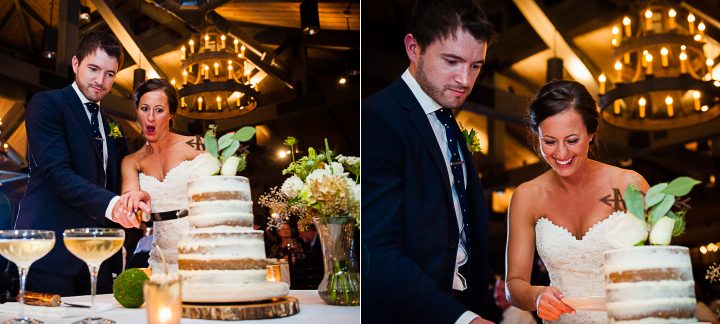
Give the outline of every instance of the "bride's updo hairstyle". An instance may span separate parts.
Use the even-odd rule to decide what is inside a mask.
[[[154,78],[155,79],[150,79],[141,84],[135,89],[134,98],[134,102],[136,110],[139,106],[139,102],[141,97],[146,93],[158,90],[162,90],[166,95],[170,112],[172,116],[176,113],[178,105],[179,97],[177,90],[166,79]]]
[[[538,92],[536,96],[529,106],[527,121],[528,126],[534,135],[537,136],[540,124],[547,118],[560,113],[568,109],[572,109],[580,115],[586,128],[588,134],[596,134],[599,123],[599,115],[597,108],[596,101],[582,84],[574,81],[562,80],[557,80],[546,83]],[[589,143],[593,144],[595,138]]]

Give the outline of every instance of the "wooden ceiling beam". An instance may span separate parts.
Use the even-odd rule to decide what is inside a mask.
[[[58,28],[58,41],[56,55],[56,61],[55,72],[63,76],[68,77],[72,76],[71,62],[79,44],[79,3],[76,1],[60,1],[59,7]]]
[[[591,94],[596,95],[598,91],[598,84],[596,79],[588,67],[588,64],[581,59],[582,54],[578,53],[577,47],[572,46],[572,41],[565,38],[539,5],[533,0],[512,0],[526,19],[547,46],[557,53],[557,56],[563,59],[565,68],[572,77],[577,81],[585,85]]]
[[[0,30],[4,29],[4,28],[12,15],[14,12],[13,8],[11,7],[0,20]]]
[[[147,56],[146,52],[136,40],[134,35],[130,30],[129,26],[122,18],[114,7],[109,4],[107,0],[91,0],[102,17],[134,61],[141,67],[147,70],[147,74],[148,78],[158,77],[167,78],[167,75]]]
[[[20,1],[21,6],[23,10],[41,25],[45,28],[46,27],[48,27],[49,23],[45,21],[45,19],[40,16],[34,9],[25,2],[24,1]],[[49,22],[49,17],[48,20]]]
[[[34,52],[34,45],[32,41],[32,37],[27,20],[22,9],[21,0],[14,0],[15,6],[15,12],[21,23],[24,32],[24,36],[26,44],[31,52]]]

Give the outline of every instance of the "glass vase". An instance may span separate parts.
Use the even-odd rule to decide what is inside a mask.
[[[319,235],[323,253],[324,269],[323,279],[318,288],[318,294],[325,302],[331,305],[355,306],[360,304],[360,286],[358,262],[356,256],[356,246],[358,242],[355,238],[355,218],[342,216],[340,217],[314,217],[313,220]]]

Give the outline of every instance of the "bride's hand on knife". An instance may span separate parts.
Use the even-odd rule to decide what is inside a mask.
[[[148,214],[151,212],[150,203],[150,196],[147,192],[138,190],[139,191],[132,191],[126,192],[122,195],[113,208],[112,217],[113,220],[126,228],[132,228],[130,227],[139,228],[140,222],[134,213],[139,209]]]
[[[537,313],[540,318],[544,320],[557,320],[562,314],[567,313],[573,314],[575,310],[561,301],[564,296],[560,290],[554,287],[548,286],[540,290],[536,299],[536,303]]]

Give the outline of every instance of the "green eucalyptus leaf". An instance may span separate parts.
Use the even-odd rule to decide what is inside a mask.
[[[647,209],[654,206],[661,202],[665,198],[666,194],[662,192],[668,185],[667,183],[660,183],[650,188],[647,192],[645,196],[645,205]]]
[[[240,161],[238,165],[237,172],[239,173],[246,169],[247,163],[247,162],[246,158],[247,154],[242,154],[240,157]]]
[[[219,158],[218,149],[218,145],[214,132],[213,132],[209,130],[205,135],[204,138],[204,144],[206,149],[208,153],[217,158]]]
[[[672,195],[677,197],[685,195],[689,193],[693,186],[694,186],[702,182],[689,177],[679,177],[672,181],[668,185],[662,192],[666,194]]]
[[[672,236],[678,236],[684,233],[686,227],[686,223],[683,217],[680,217],[675,219],[675,223],[673,229]]]
[[[662,201],[657,205],[649,210],[650,215],[649,224],[653,224],[668,213],[672,207],[675,201],[675,197],[671,195],[665,195]]]
[[[255,127],[251,127],[247,126],[240,129],[236,132],[234,134],[232,137],[233,140],[236,140],[240,142],[246,142],[250,140],[256,133],[256,131]]]
[[[222,152],[222,159],[225,160],[230,157],[234,155],[237,151],[239,149],[240,145],[239,141],[236,140],[232,140],[230,145],[224,150]]]
[[[218,142],[218,151],[221,151],[230,146],[232,141],[233,133],[228,133],[219,138],[217,144]]]
[[[624,196],[626,207],[631,214],[641,220],[645,222],[642,194],[635,185],[631,184],[626,188]]]

